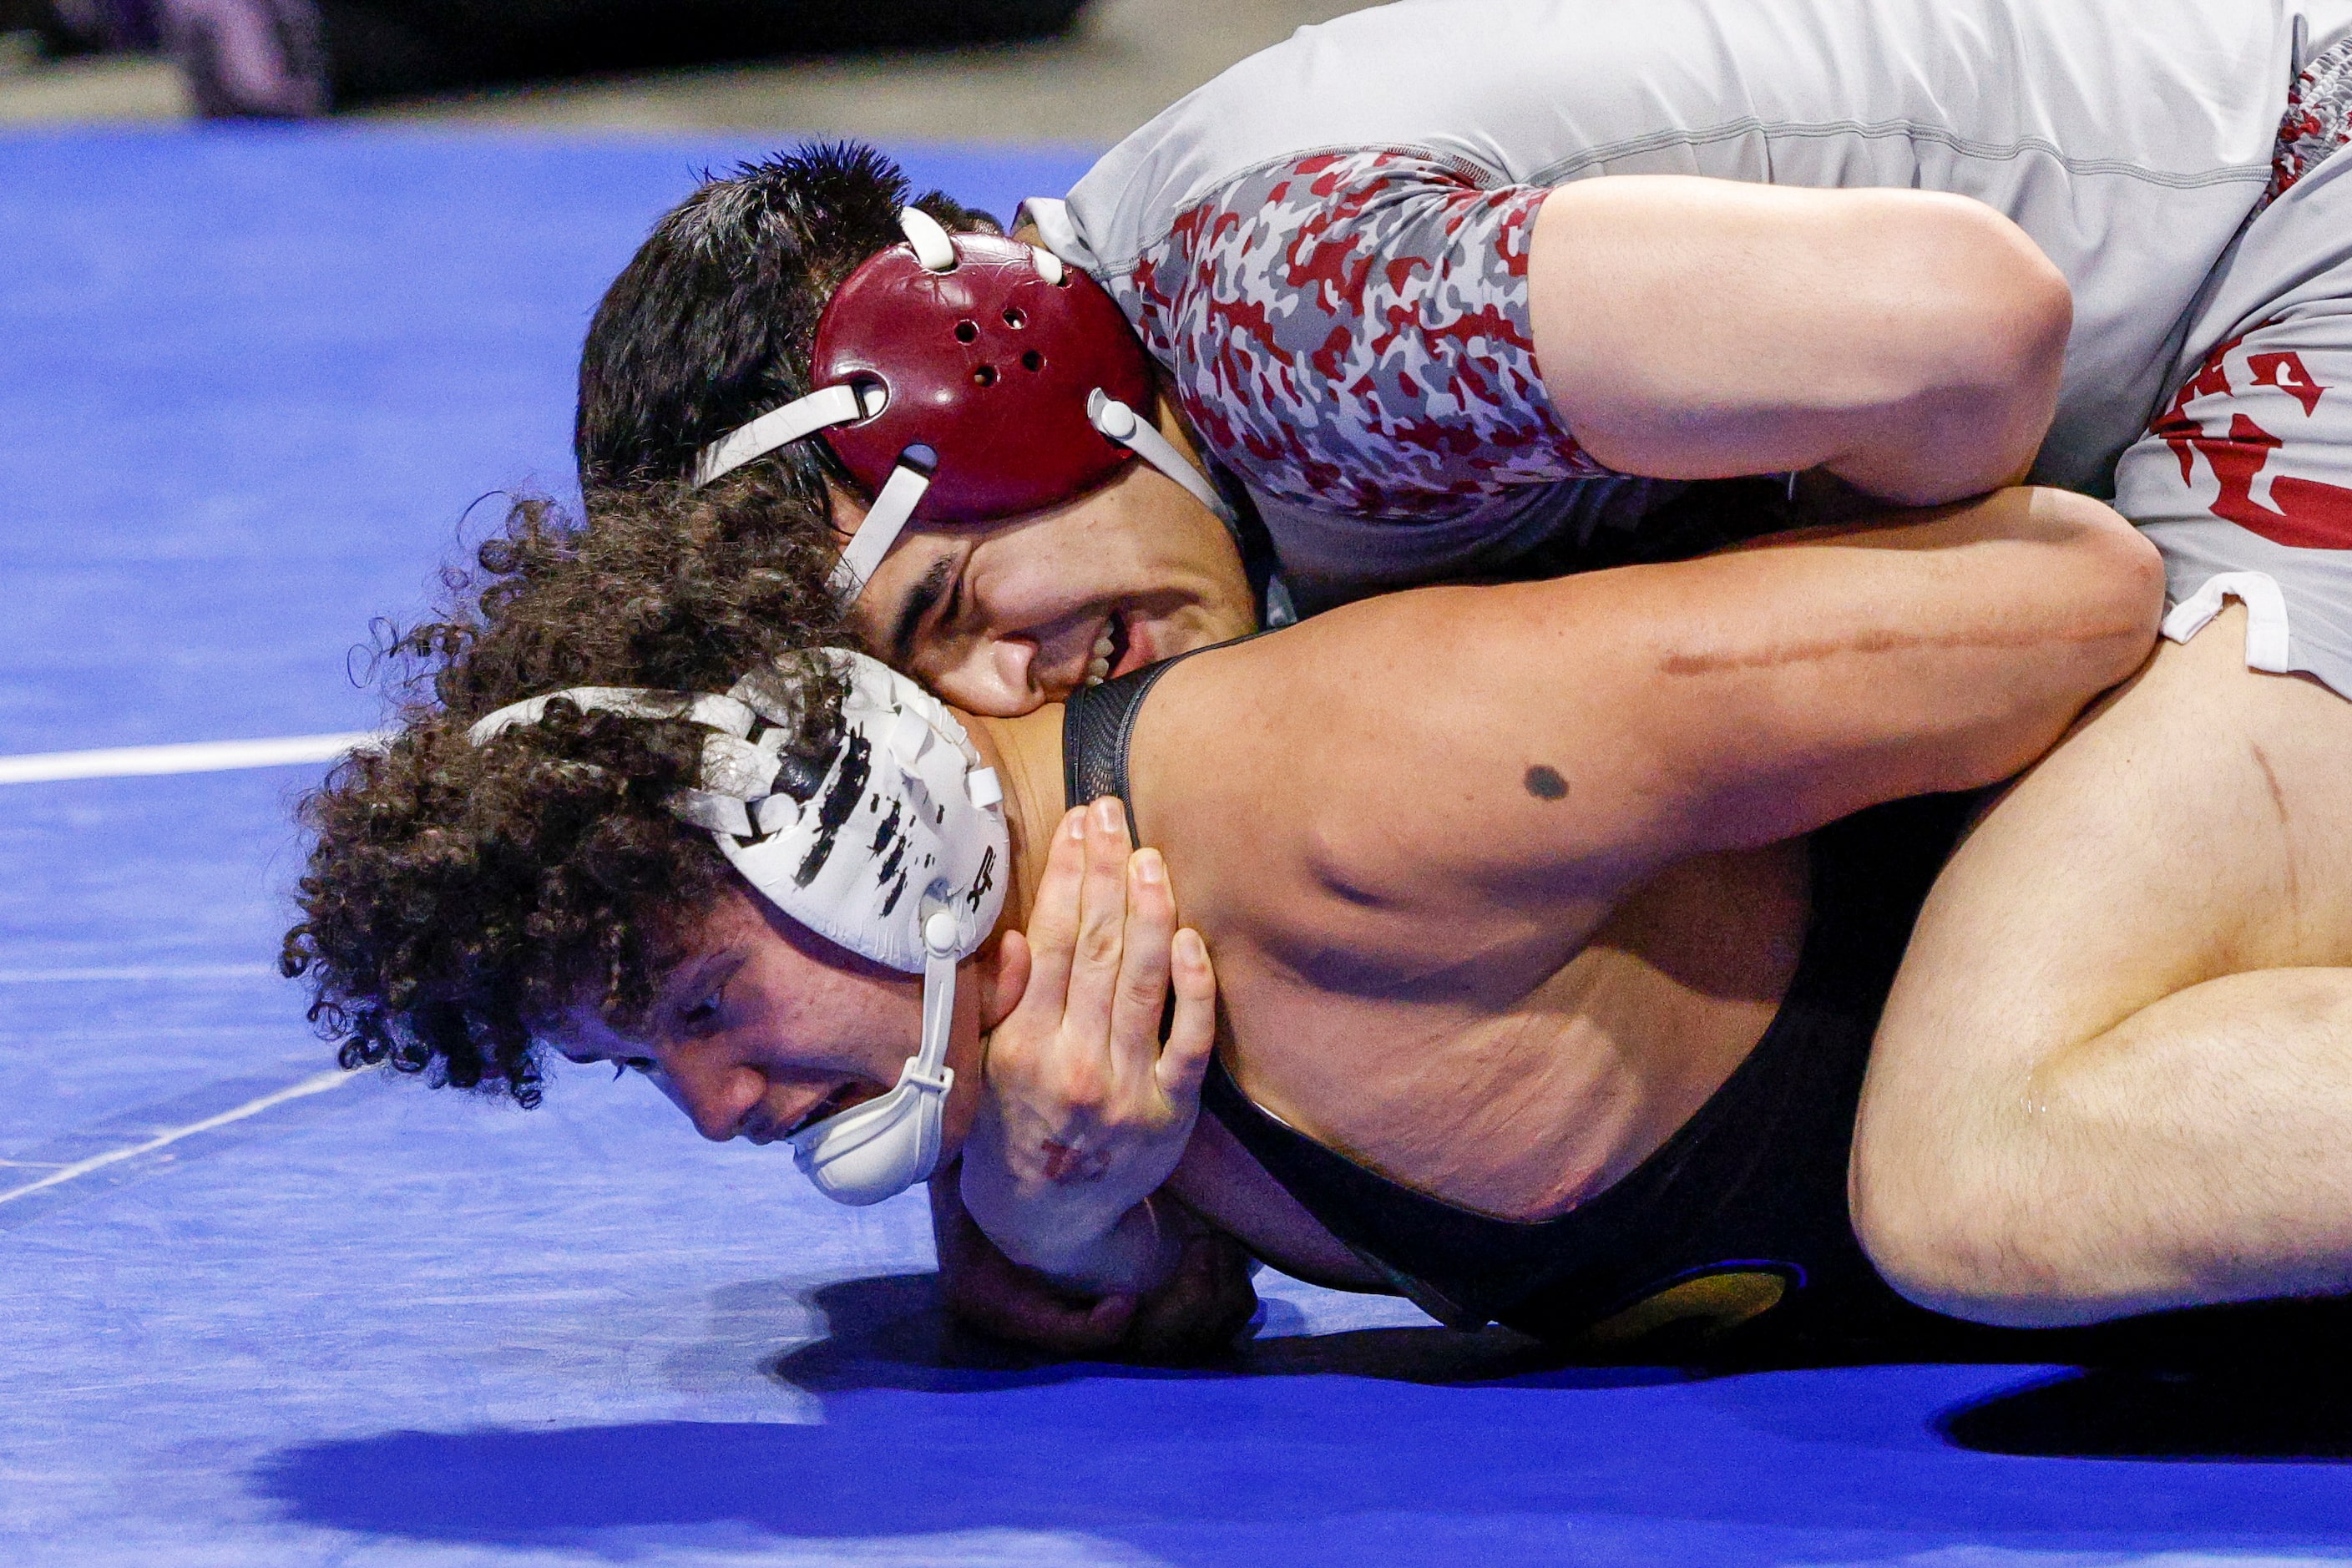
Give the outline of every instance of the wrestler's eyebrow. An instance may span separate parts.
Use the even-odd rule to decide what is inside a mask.
[[[939,556],[909,592],[896,616],[889,639],[892,663],[903,668],[912,663],[914,640],[920,625],[946,592],[955,572],[955,557],[951,552]]]

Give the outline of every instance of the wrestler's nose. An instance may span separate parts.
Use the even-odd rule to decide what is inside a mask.
[[[1035,687],[1034,679],[1038,644],[1034,638],[1024,637],[1004,637],[994,639],[987,653],[1001,689],[1009,696],[1023,703],[1020,712],[1030,711],[1042,705],[1045,696]]]
[[[943,674],[936,684],[942,694],[969,711],[986,717],[1014,718],[1034,711],[1057,694],[1037,685],[1037,641],[1028,637],[992,637],[976,646],[952,671]]]
[[[664,1094],[687,1116],[703,1138],[724,1142],[738,1135],[747,1117],[765,1095],[768,1081],[756,1069],[738,1064],[687,1061],[667,1068],[657,1079]]]

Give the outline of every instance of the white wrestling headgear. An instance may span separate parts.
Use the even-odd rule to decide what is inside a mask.
[[[467,733],[476,745],[513,726],[536,722],[555,700],[644,718],[687,720],[714,731],[704,744],[699,787],[677,791],[667,804],[677,816],[709,831],[730,864],[782,912],[826,939],[891,969],[924,974],[920,1045],[889,1093],[829,1117],[791,1136],[797,1165],[829,1198],[856,1206],[882,1201],[930,1176],[940,1153],[945,1101],[955,1075],[944,1063],[953,1020],[956,966],[989,936],[1003,906],[1009,841],[999,784],[951,713],[908,679],[856,651],[824,649],[850,687],[841,712],[841,737],[822,777],[810,785],[804,766],[788,782],[782,746],[798,718],[772,679],[755,671],[721,696],[623,688],[574,688],[510,704],[476,721]]]

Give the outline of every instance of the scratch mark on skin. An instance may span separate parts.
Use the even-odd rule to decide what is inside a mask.
[[[2040,629],[2010,635],[1937,636],[1910,629],[1886,628],[1829,641],[1793,641],[1742,651],[1668,651],[1660,656],[1660,672],[1675,676],[1703,675],[1728,669],[1759,668],[1854,655],[1874,655],[1917,649],[2011,648],[2047,646],[2055,643],[2087,644],[2107,641],[2117,634],[2115,628],[2084,626],[2053,634]]]
[[[1559,801],[1569,794],[1569,784],[1558,771],[1548,765],[1538,763],[1529,767],[1524,776],[1524,786],[1529,795],[1544,801]]]
[[[2263,747],[2257,742],[2249,742],[2252,755],[2263,774],[2284,843],[2283,854],[2286,884],[2286,900],[2289,909],[2299,916],[2301,906],[2299,875],[2297,871],[2291,834],[2291,815],[2283,788]]]
[[[2282,787],[2263,749],[2258,742],[2249,742],[2255,762],[2263,773],[2272,803],[2282,827],[2288,826],[2291,819]]]
[[[1060,1141],[1048,1138],[1041,1142],[1046,1178],[1058,1184],[1081,1184],[1100,1179],[1108,1171],[1108,1157],[1098,1153],[1089,1155]]]

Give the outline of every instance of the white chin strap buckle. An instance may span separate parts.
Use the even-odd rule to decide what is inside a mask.
[[[1087,420],[1099,434],[1134,452],[1139,458],[1179,485],[1232,530],[1237,525],[1233,510],[1205,477],[1150,422],[1129,405],[1098,388],[1090,394],[1087,407]]]
[[[790,1137],[797,1166],[826,1197],[845,1205],[863,1207],[890,1198],[928,1179],[938,1164],[942,1146],[945,1106],[956,1075],[944,1064],[953,1026],[959,924],[951,911],[941,908],[927,917],[924,926],[925,956],[921,1038],[919,1053],[905,1062],[896,1087],[881,1097],[832,1115]]]

